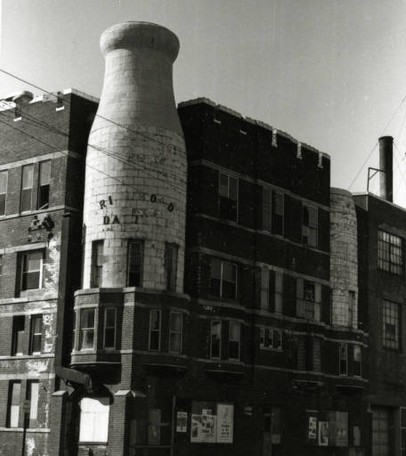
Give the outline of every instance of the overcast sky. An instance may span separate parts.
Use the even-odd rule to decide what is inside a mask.
[[[99,48],[99,36],[109,25],[129,20],[154,22],[170,28],[180,38],[181,50],[174,67],[175,94],[177,102],[203,96],[287,132],[297,139],[332,155],[332,185],[348,189],[361,169],[350,190],[366,191],[367,166],[377,166],[378,148],[374,148],[380,135],[392,135],[395,139],[395,189],[397,203],[403,202],[402,188],[406,189],[406,180],[404,176],[406,142],[406,0],[2,0],[0,67],[52,92],[71,87],[100,97],[104,64]],[[0,98],[19,89],[32,90],[36,95],[41,92],[0,73]],[[368,163],[361,167],[370,155]]]

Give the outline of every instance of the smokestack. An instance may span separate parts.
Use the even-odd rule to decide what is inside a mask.
[[[103,89],[96,117],[90,133],[86,161],[84,220],[85,246],[83,276],[84,288],[107,288],[137,286],[154,290],[166,290],[168,280],[165,262],[173,261],[177,255],[176,286],[175,291],[183,292],[183,275],[186,197],[186,152],[183,134],[174,99],[172,75],[172,66],[178,54],[179,42],[175,34],[163,27],[146,22],[128,22],[115,25],[107,29],[101,37],[101,49],[105,59],[105,72]],[[144,266],[142,270],[137,265],[141,260]]]
[[[388,201],[393,202],[393,137],[389,136],[379,137],[379,167],[381,171],[380,176],[380,196]]]

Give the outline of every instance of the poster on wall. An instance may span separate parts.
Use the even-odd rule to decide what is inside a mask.
[[[234,406],[230,404],[218,404],[214,402],[192,402],[191,427],[191,443],[233,443],[233,428]]]
[[[328,446],[329,442],[329,423],[326,421],[321,421],[319,422],[318,433],[318,445],[321,446]]]
[[[191,421],[191,442],[200,443],[215,443],[215,427],[216,417],[211,414],[206,413],[204,414],[192,414]]]
[[[308,439],[311,440],[316,440],[317,438],[317,424],[318,422],[317,417],[313,416],[310,416],[309,418],[308,433]]]
[[[188,413],[183,411],[177,411],[176,418],[176,432],[179,433],[186,433],[187,431],[187,427]]]
[[[230,404],[217,404],[217,443],[233,443],[233,422],[234,406]]]

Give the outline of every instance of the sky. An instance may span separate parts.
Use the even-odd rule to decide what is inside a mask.
[[[1,0],[0,68],[48,91],[56,91],[72,87],[100,98],[104,68],[104,62],[99,49],[100,34],[110,25],[126,21],[147,21],[166,26],[179,37],[181,49],[174,66],[174,89],[177,102],[204,97],[286,132],[298,140],[329,154],[332,160],[332,185],[358,192],[367,190],[367,167],[378,167],[378,138],[383,135],[394,136],[395,202],[405,206],[406,196],[405,158],[406,148],[406,0]],[[41,94],[39,90],[0,72],[0,98],[22,89]],[[371,191],[378,191],[378,181],[376,177],[371,182]]]

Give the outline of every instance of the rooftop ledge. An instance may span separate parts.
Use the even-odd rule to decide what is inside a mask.
[[[225,106],[214,102],[206,97],[198,97],[198,98],[181,102],[178,104],[178,108],[181,108],[201,104],[205,104],[213,107],[221,111],[225,112],[252,124],[257,125],[274,132],[294,142],[300,142],[295,138],[289,134],[270,125],[262,121],[250,118],[251,117],[244,116],[240,113]],[[301,142],[304,147],[312,151],[317,153],[330,160],[330,155],[324,152],[323,152],[312,146]]]

